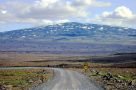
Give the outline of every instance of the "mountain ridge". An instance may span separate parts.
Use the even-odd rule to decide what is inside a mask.
[[[136,29],[129,28],[123,27],[117,27],[105,25],[92,24],[86,23],[87,24],[75,22],[68,22],[66,23],[61,23],[53,25],[42,26],[33,28],[22,29],[10,31],[5,32],[1,32],[0,35],[0,40],[21,40],[44,41],[57,41],[80,42],[94,42],[96,41],[108,43],[117,43],[125,41],[127,43],[135,43],[136,41],[135,42]]]
[[[33,28],[24,29],[22,30],[10,31],[2,33],[0,33],[0,52],[13,52],[26,53],[24,52],[33,53],[40,53],[55,54],[74,55],[101,55],[117,53],[135,53],[136,51],[136,36],[135,38],[136,33],[136,29],[109,26],[93,24],[70,23],[63,23],[61,24],[51,25]]]
[[[74,23],[88,25],[94,25],[107,26],[121,28],[132,29],[136,29],[136,28],[129,27],[117,26],[108,25],[102,24],[89,23],[85,23],[75,22],[64,22],[67,23]],[[28,29],[36,28],[43,27],[56,25],[63,24],[65,23],[56,23],[54,24],[50,24],[37,26],[24,28],[20,29],[15,29],[13,30],[0,32],[1,33],[2,33],[8,32],[21,30]]]

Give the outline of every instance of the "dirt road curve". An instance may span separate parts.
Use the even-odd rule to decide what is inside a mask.
[[[54,69],[55,75],[55,77],[53,78],[54,79],[45,84],[43,84],[37,87],[32,88],[32,90],[103,90],[103,89],[95,85],[94,83],[90,82],[90,80],[85,76],[84,75],[74,71],[61,69]]]

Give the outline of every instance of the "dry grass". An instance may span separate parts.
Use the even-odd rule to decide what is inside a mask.
[[[45,82],[46,81],[52,77],[52,72],[48,70],[44,70],[44,72],[43,74],[43,69],[7,69],[5,70],[0,70],[0,85],[11,85],[13,86],[13,90],[17,90],[18,88],[18,90],[27,89],[33,85],[35,85],[40,83],[42,83],[37,81],[41,81],[40,80],[42,76]]]
[[[88,58],[90,57],[72,57],[55,55],[37,54],[29,54],[9,53],[5,52],[7,53],[0,53],[0,66],[47,66],[63,68],[74,70],[85,74],[89,76],[91,80],[92,79],[96,81],[96,82],[101,84],[105,86],[103,87],[109,88],[106,90],[128,90],[128,86],[124,86],[123,87],[124,83],[129,84],[127,83],[133,80],[136,80],[136,67],[135,63],[131,62],[127,63],[113,64],[92,63],[91,64],[88,60],[89,66],[89,71],[87,72],[82,72],[84,71],[83,68],[84,62],[82,62],[78,60],[83,60]],[[21,85],[21,87],[27,86],[31,85],[30,86],[32,85],[28,83],[28,78],[33,78],[38,77],[36,73],[37,72],[41,72],[38,70],[17,70],[6,71],[4,70],[0,70],[0,82],[2,84],[11,84],[17,88],[16,86]],[[111,73],[112,76],[118,79],[123,82],[123,86],[122,83],[115,83],[111,81],[106,81],[102,79],[103,76],[107,74],[107,73]],[[100,73],[97,75],[92,71],[96,71]],[[47,76],[51,76],[48,74],[45,76],[48,78]],[[18,73],[19,71],[21,74],[21,75]],[[3,75],[5,73],[7,74]],[[16,73],[18,74],[13,74]],[[15,78],[17,79],[13,79],[14,78]],[[132,66],[133,64],[133,68]],[[8,80],[7,78],[8,76]],[[14,82],[12,81],[14,80]],[[133,88],[131,89],[133,90]],[[20,90],[19,88],[18,90]],[[8,73],[9,72],[11,73]],[[2,75],[4,76],[1,76]]]

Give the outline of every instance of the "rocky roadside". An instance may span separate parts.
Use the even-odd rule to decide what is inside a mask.
[[[96,83],[97,83],[102,86],[104,86],[102,87],[106,90],[136,90],[136,76],[133,76],[131,80],[126,78],[126,77],[119,75],[113,75],[113,74],[109,72],[105,73],[94,70],[89,71],[91,72],[84,73],[89,77],[90,77],[91,80],[96,81]]]

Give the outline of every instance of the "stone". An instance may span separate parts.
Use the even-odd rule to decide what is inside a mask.
[[[132,80],[132,85],[136,85],[136,80]]]
[[[112,74],[109,72],[106,74],[110,77],[108,78],[113,78]]]
[[[94,72],[97,74],[95,75],[99,75],[99,72],[98,71]]]
[[[6,88],[2,85],[0,85],[0,90],[6,90]]]
[[[130,81],[129,83],[128,81],[128,86],[131,86],[132,85],[132,81]]]
[[[33,83],[33,80],[31,79],[27,82],[32,83]]]
[[[12,90],[13,86],[11,85],[7,85],[3,86],[7,89],[4,90]]]

